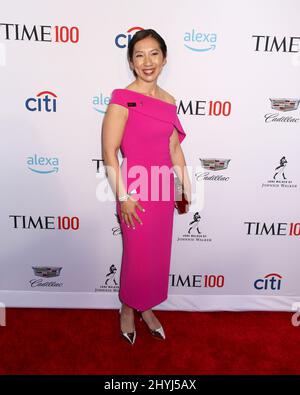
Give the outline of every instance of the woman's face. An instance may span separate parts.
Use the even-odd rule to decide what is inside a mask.
[[[130,61],[131,68],[135,70],[137,77],[147,82],[153,81],[157,79],[164,66],[166,63],[166,58],[163,58],[163,54],[160,48],[159,44],[154,38],[150,37],[146,37],[135,44],[133,54],[132,61]]]

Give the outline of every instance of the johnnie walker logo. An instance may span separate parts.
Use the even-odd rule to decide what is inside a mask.
[[[108,274],[107,272],[105,276],[104,284],[100,285],[100,287],[99,288],[95,288],[95,292],[118,292],[119,290],[119,286],[117,281],[115,277],[116,277],[117,269],[115,265],[113,263],[109,268]]]
[[[287,158],[284,156],[282,156],[279,161],[278,165],[274,167],[272,179],[270,179],[264,183],[262,183],[262,188],[268,187],[277,188],[281,187],[282,188],[297,188],[297,184],[294,184],[288,177],[286,169],[288,164]]]
[[[183,237],[178,237],[177,241],[184,241],[188,240],[189,241],[210,242],[213,240],[207,236],[207,234],[202,231],[201,217],[198,211],[193,214],[191,214],[188,225],[186,233],[181,236]]]

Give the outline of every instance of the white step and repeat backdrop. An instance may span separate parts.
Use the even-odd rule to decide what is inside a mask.
[[[8,306],[33,307],[115,308],[121,305],[118,296],[122,241],[114,201],[100,201],[103,178],[103,162],[101,156],[101,124],[113,89],[126,87],[134,79],[126,60],[127,44],[138,29],[153,28],[165,38],[168,48],[168,61],[158,83],[176,98],[179,117],[187,135],[182,144],[196,196],[190,212],[180,216],[175,212],[172,256],[168,300],[156,308],[167,310],[274,310],[291,311],[300,300],[299,276],[300,210],[300,174],[299,170],[300,120],[300,3],[296,0],[249,0],[245,1],[231,0],[144,1],[90,0],[83,2],[54,0],[42,2],[35,0],[6,2],[1,0],[0,40],[1,216],[0,301]]]

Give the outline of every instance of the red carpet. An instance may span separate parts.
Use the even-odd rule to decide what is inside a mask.
[[[119,335],[119,315],[117,310],[35,309],[9,309],[7,311],[6,327],[0,327],[0,345],[1,349],[0,374],[200,374],[300,374],[300,327],[294,327],[291,323],[292,313],[256,312],[174,312],[156,311],[157,316],[164,326],[167,338],[165,342],[154,339],[148,332],[144,322],[139,322],[136,315],[137,340],[134,345],[127,344]]]

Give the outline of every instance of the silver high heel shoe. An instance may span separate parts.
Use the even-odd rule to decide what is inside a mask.
[[[124,332],[121,330],[120,329],[120,334],[122,337],[123,338],[127,340],[125,341],[128,341],[132,346],[135,342],[136,338],[136,330],[135,330],[132,332]],[[119,310],[120,316],[121,314],[121,307]]]
[[[156,338],[156,339],[165,340],[166,338],[164,330],[162,326],[161,326],[157,329],[151,329],[143,318],[142,316],[142,312],[140,311],[139,310],[140,320],[140,321],[144,321],[149,329],[152,336]]]

